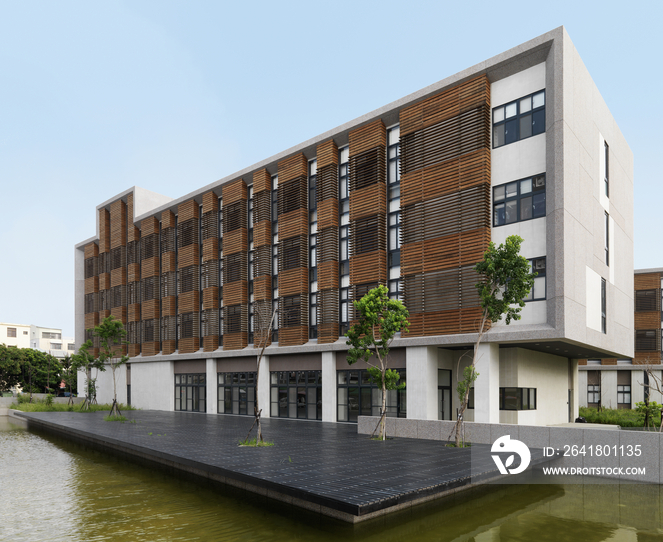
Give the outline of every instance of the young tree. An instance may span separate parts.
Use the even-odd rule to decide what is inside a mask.
[[[41,351],[30,348],[20,349],[23,360],[23,367],[21,385],[24,390],[28,390],[31,393],[38,393],[49,392],[50,381],[53,381],[58,378],[61,371],[61,366],[59,361],[52,356]]]
[[[85,400],[80,410],[88,410],[96,394],[94,390],[94,383],[95,379],[92,378],[92,369],[99,371],[105,371],[106,368],[103,362],[96,358],[90,353],[90,349],[94,347],[91,340],[88,340],[79,348],[78,353],[72,356],[72,365],[74,372],[80,371],[86,376],[85,387]]]
[[[473,351],[472,363],[463,370],[463,378],[459,380],[457,390],[461,404],[455,426],[455,445],[460,447],[464,413],[467,408],[470,388],[478,375],[476,368],[479,347],[484,335],[489,329],[491,324],[501,320],[504,315],[507,326],[514,320],[519,320],[521,311],[524,306],[524,300],[533,286],[536,273],[532,273],[529,261],[519,254],[523,239],[516,235],[508,236],[505,242],[497,247],[491,242],[482,259],[473,269],[480,275],[480,281],[476,283],[482,309],[477,338]]]
[[[249,431],[245,440],[248,441],[254,426],[257,426],[257,434],[256,445],[263,444],[263,438],[261,424],[261,410],[259,404],[259,381],[261,364],[265,349],[270,342],[273,324],[277,311],[276,309],[272,309],[272,301],[259,301],[254,304],[254,345],[261,350],[257,359],[257,368],[255,386],[254,409],[254,421]]]
[[[4,344],[0,344],[0,392],[7,391],[14,387],[20,382],[21,376],[21,366],[23,357],[22,350],[16,347],[8,347]]]
[[[129,356],[122,354],[121,346],[124,342],[124,338],[127,334],[121,320],[115,319],[112,315],[103,319],[99,326],[95,326],[92,334],[100,338],[100,348],[99,361],[110,366],[112,373],[114,393],[110,416],[120,416],[121,414],[117,403],[116,380],[116,370],[129,360]]]
[[[68,389],[69,393],[69,399],[68,404],[73,404],[72,386],[75,386],[76,382],[76,370],[72,359],[67,353],[62,361],[62,369],[63,371],[61,377],[65,384],[65,389]]]
[[[381,412],[379,423],[380,431],[379,436],[380,440],[386,440],[386,390],[399,390],[405,387],[405,383],[399,384],[400,375],[392,369],[388,369],[388,356],[391,344],[396,333],[402,330],[407,331],[409,327],[408,317],[409,313],[400,300],[393,300],[388,297],[388,288],[383,285],[378,285],[359,300],[352,301],[359,317],[358,323],[352,325],[346,334],[348,338],[346,344],[350,346],[347,356],[347,361],[351,365],[360,360],[364,360],[369,366],[368,371],[372,382],[380,387],[382,395]]]

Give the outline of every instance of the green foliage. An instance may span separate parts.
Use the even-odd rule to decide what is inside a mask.
[[[46,392],[49,384],[59,382],[60,375],[62,372],[62,367],[59,360],[50,355],[40,351],[29,348],[23,348],[21,353],[22,359],[22,368],[20,380],[20,384],[24,392],[42,393]]]
[[[81,410],[82,403],[73,405],[64,403],[58,403],[54,402],[48,406],[45,399],[33,399],[32,403],[28,402],[30,398],[28,394],[22,394],[17,396],[17,403],[13,403],[11,409],[27,412],[81,412],[85,413],[89,412],[108,411],[111,405],[106,404],[98,405],[91,405],[89,410]],[[121,410],[136,410],[135,408],[124,405],[120,405]]]
[[[579,415],[585,418],[588,423],[597,423],[613,425],[618,425],[622,427],[644,427],[644,415],[642,411],[627,409],[610,409],[604,408],[599,412],[596,408],[580,407],[579,411]],[[660,426],[661,420],[661,405],[657,405],[658,410],[653,412],[652,421],[654,427]],[[650,402],[651,406],[655,402]],[[638,406],[643,403],[637,403]]]
[[[635,412],[636,410],[643,427],[649,427],[653,425],[655,419],[658,419],[657,427],[660,426],[660,419],[663,409],[663,405],[653,401],[647,403],[643,402],[637,402]]]
[[[401,390],[407,386],[404,382],[399,384],[400,374],[396,371],[392,369],[386,369],[384,376],[384,388],[387,390]],[[382,371],[377,367],[372,366],[367,369],[372,383],[381,388],[383,384],[383,378]]]
[[[474,382],[475,382],[479,374],[474,367],[470,365],[464,368],[463,373],[463,379],[459,381],[457,388],[457,392],[461,402],[465,400],[466,395]]]
[[[519,254],[520,249],[523,239],[516,235],[508,236],[504,244],[500,244],[498,248],[491,242],[488,249],[484,254],[484,259],[473,268],[482,276],[482,281],[476,284],[481,300],[481,305],[488,320],[492,322],[498,322],[504,315],[507,325],[513,320],[519,320],[524,301],[533,286],[536,273],[532,273],[530,264],[527,259]]]
[[[258,437],[254,437],[250,439],[239,440],[239,446],[252,447],[265,447],[274,446],[274,442],[266,441],[259,442],[257,438]]]
[[[21,375],[21,368],[23,357],[22,349],[15,347],[9,347],[4,344],[0,344],[0,392],[9,390],[19,384]]]
[[[128,420],[125,416],[121,415],[107,415],[103,417],[104,421],[114,421],[125,422]]]
[[[353,325],[346,334],[348,338],[347,345],[351,346],[347,356],[349,365],[361,360],[368,361],[374,355],[381,359],[385,359],[389,352],[389,345],[398,331],[407,331],[409,326],[408,318],[409,313],[400,300],[389,299],[387,286],[380,285],[371,290],[359,300],[355,300],[353,304],[359,315],[359,322]]]
[[[52,406],[54,403],[53,399],[53,395],[49,394],[48,394],[44,400],[46,406]]]

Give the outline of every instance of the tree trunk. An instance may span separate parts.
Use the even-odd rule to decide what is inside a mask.
[[[386,397],[385,372],[387,371],[383,371],[382,386],[382,391],[381,420],[381,440],[385,441],[387,437],[386,436]]]

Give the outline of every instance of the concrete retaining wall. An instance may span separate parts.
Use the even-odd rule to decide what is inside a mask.
[[[555,461],[554,466],[581,468],[617,468],[644,467],[647,472],[643,475],[616,475],[602,474],[601,477],[616,478],[622,481],[635,481],[655,483],[663,483],[663,437],[661,433],[651,432],[595,428],[599,424],[570,424],[566,426],[535,426],[500,424],[489,424],[465,422],[465,441],[477,444],[491,444],[500,437],[506,435],[523,442],[530,448],[550,448],[561,454]],[[414,438],[445,441],[453,440],[452,432],[456,423],[451,421],[406,419],[402,418],[387,418],[387,437]],[[360,416],[358,420],[358,434],[371,434],[378,423],[379,418]],[[565,456],[565,452],[573,454],[574,447],[578,454]],[[595,452],[600,445],[601,449],[600,456]],[[580,452],[585,446],[584,455]],[[607,457],[604,451],[610,451]]]

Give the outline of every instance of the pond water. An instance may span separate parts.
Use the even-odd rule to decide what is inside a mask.
[[[180,476],[147,466],[129,462],[56,437],[30,431],[0,416],[0,541],[191,541],[330,541],[341,540],[386,542],[397,541],[563,541],[644,541],[663,540],[660,486],[655,485],[565,485],[499,486],[484,487],[354,526],[346,524],[234,489]]]

